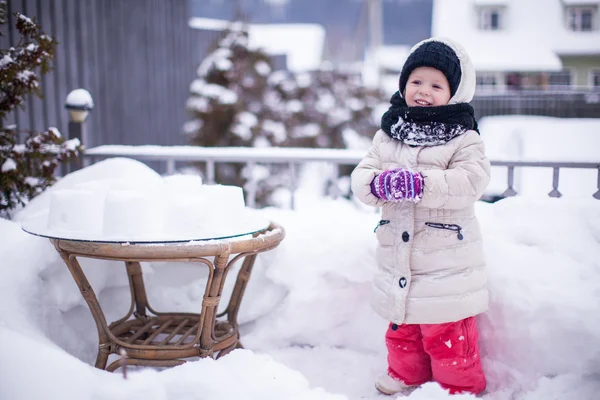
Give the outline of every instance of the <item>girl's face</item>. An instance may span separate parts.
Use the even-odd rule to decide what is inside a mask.
[[[409,76],[406,86],[404,96],[408,106],[413,107],[426,107],[447,105],[451,97],[450,87],[446,77],[442,72],[434,68],[428,67],[418,67],[413,70]]]

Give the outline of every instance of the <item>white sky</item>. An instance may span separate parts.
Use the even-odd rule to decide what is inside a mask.
[[[0,398],[10,400],[44,398],[111,400],[126,399],[278,399],[389,399],[376,393],[372,380],[385,369],[384,331],[387,325],[368,306],[370,281],[375,265],[375,238],[372,231],[379,218],[375,211],[351,201],[320,198],[323,172],[316,167],[305,172],[298,194],[296,211],[272,208],[259,211],[264,218],[275,220],[286,228],[286,238],[277,249],[259,256],[241,308],[242,339],[247,350],[238,350],[218,361],[204,359],[160,372],[149,369],[134,371],[126,382],[119,373],[112,374],[93,369],[98,339],[91,316],[67,269],[48,240],[22,232],[20,222],[48,210],[50,194],[38,198],[12,221],[0,219],[0,355]],[[488,393],[481,398],[488,400],[594,400],[600,390],[600,229],[600,202],[588,196],[550,199],[543,192],[501,201],[495,204],[477,203],[477,213],[481,222],[488,265],[491,309],[479,318],[483,362],[488,380]],[[158,310],[199,311],[206,274],[202,268],[184,264],[144,264],[143,268],[151,303]],[[66,189],[86,183],[90,189],[116,177],[135,190],[143,182],[166,180],[140,162],[126,159],[110,159],[67,176],[49,192]],[[129,308],[125,268],[101,260],[83,260],[83,266],[110,320],[114,320]],[[416,400],[475,399],[466,395],[449,397],[434,383],[423,386],[406,398]],[[187,193],[182,185],[172,184],[170,195],[183,197]],[[224,287],[225,299],[231,291],[233,279]],[[180,219],[189,218],[189,209],[184,208]]]
[[[477,71],[515,71],[561,70],[562,64],[557,54],[600,54],[600,31],[588,32],[572,32],[566,29],[564,20],[563,3],[558,0],[504,0],[496,3],[505,5],[505,29],[498,31],[480,31],[477,26],[477,9],[472,0],[434,0],[432,28],[432,35],[450,37],[463,45],[471,57]],[[483,3],[492,3],[490,0]]]

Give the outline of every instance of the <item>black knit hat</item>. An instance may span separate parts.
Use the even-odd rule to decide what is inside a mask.
[[[399,85],[399,91],[403,94],[410,74],[415,69],[419,67],[432,67],[442,72],[447,77],[452,97],[456,93],[462,77],[460,61],[453,49],[444,43],[437,41],[430,41],[424,43],[412,52],[408,57],[401,71]]]

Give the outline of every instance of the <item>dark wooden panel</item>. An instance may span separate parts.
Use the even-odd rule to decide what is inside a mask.
[[[62,132],[65,137],[68,137],[68,115],[64,107],[66,96],[72,85],[70,81],[71,75],[71,64],[68,58],[70,53],[71,44],[69,41],[69,22],[67,19],[69,13],[65,10],[69,7],[68,0],[51,1],[53,7],[51,11],[53,24],[52,29],[53,36],[59,42],[56,49],[53,75],[54,75],[55,88],[53,97],[55,102],[56,110],[56,122],[55,126]]]
[[[45,31],[52,35],[59,42],[55,56],[52,73],[44,77],[49,83],[49,87],[48,92],[44,93],[46,102],[51,102],[52,106],[48,108],[54,111],[49,114],[49,120],[49,124],[56,127],[67,137],[66,126],[66,117],[64,107],[64,102],[65,98],[61,96],[61,87],[65,86],[61,78],[62,74],[61,71],[63,63],[59,61],[59,56],[58,51],[61,46],[59,35],[62,35],[60,27],[60,19],[59,12],[62,6],[62,0],[45,1],[45,10],[49,14],[48,18],[50,22],[48,27],[44,27]]]
[[[23,12],[23,1],[17,0],[13,0],[7,3],[7,24],[6,35],[7,35],[9,44],[12,46],[16,45],[18,43],[19,37],[15,27],[15,19],[13,14],[16,12]],[[21,109],[17,108],[8,115],[4,124],[7,125],[16,125],[20,128],[22,128],[22,121],[24,120]]]
[[[89,140],[86,146],[96,146],[104,144],[152,144],[163,145],[184,144],[188,141],[182,134],[182,125],[189,119],[185,107],[189,94],[189,85],[196,76],[196,69],[219,33],[194,31],[188,27],[189,12],[186,0],[10,0],[11,12],[24,11],[30,16],[36,16],[43,29],[58,40],[54,70],[41,81],[44,100],[27,99],[27,112],[19,111],[11,114],[5,123],[17,123],[21,129],[44,129],[49,126],[55,126],[68,138],[68,114],[64,106],[67,93],[78,88],[85,88],[92,94],[95,106],[86,123]],[[16,40],[14,30],[5,38],[0,38],[0,44]]]

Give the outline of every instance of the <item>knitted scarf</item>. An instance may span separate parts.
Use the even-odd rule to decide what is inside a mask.
[[[408,145],[427,146],[434,146],[443,144],[469,130],[475,130],[479,133],[477,123],[474,117],[474,110],[470,104],[464,103],[430,107],[409,107],[402,96],[397,91],[390,100],[391,106],[382,116],[381,127],[389,136]]]

